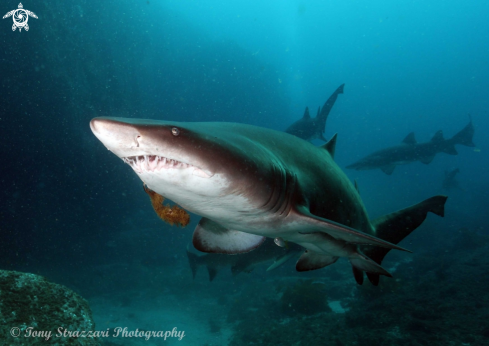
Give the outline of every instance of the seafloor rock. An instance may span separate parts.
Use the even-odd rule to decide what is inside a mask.
[[[80,296],[64,286],[52,283],[40,276],[33,274],[0,270],[0,345],[81,345],[85,346],[100,345],[98,339],[83,337],[68,337],[58,336],[58,330],[75,332],[80,331],[93,331],[95,327],[88,303]],[[52,333],[48,339],[48,331]]]

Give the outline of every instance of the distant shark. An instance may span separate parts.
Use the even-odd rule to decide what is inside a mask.
[[[319,269],[334,263],[341,257],[349,258],[357,283],[363,282],[363,272],[366,272],[371,282],[377,285],[380,275],[392,276],[379,264],[390,249],[406,250],[396,245],[424,221],[429,211],[443,217],[446,196],[435,196],[415,205],[371,222],[356,188],[333,160],[336,136],[320,147],[286,133],[249,125],[233,123],[195,123],[117,118],[94,118],[90,123],[91,130],[106,147],[130,166],[151,190],[174,201],[185,209],[203,217],[193,233],[193,245],[197,250],[210,253],[233,254],[246,253],[259,247],[268,236],[281,246],[291,241],[307,249],[296,262],[296,270],[301,271]]]
[[[336,101],[339,94],[343,94],[344,84],[341,84],[329,98],[323,106],[318,109],[317,116],[311,119],[308,107],[306,107],[303,117],[288,127],[285,132],[291,134],[308,141],[315,139],[320,139],[327,142],[323,135],[327,119],[330,112]]]
[[[345,168],[360,170],[380,169],[386,174],[391,175],[397,165],[402,165],[417,161],[427,164],[431,163],[436,154],[443,152],[452,155],[457,155],[458,153],[455,148],[457,144],[471,147],[475,146],[472,140],[474,132],[475,131],[471,120],[468,125],[450,139],[444,139],[442,130],[438,131],[429,142],[417,143],[413,132],[407,135],[400,145],[379,150],[348,166]]]
[[[458,168],[454,169],[445,171],[445,176],[443,181],[442,184],[443,189],[450,190],[450,189],[459,188],[459,184],[456,178],[456,175],[460,172]]]
[[[234,255],[209,253],[198,255],[187,246],[187,255],[194,279],[199,266],[206,266],[208,271],[210,282],[214,279],[220,267],[230,267],[233,275],[236,275],[242,272],[251,272],[257,266],[262,263],[273,262],[266,271],[269,271],[279,267],[290,259],[299,255],[305,249],[295,244],[291,243],[286,247],[280,247],[276,245],[272,239],[267,238],[263,244],[255,250],[250,252]]]

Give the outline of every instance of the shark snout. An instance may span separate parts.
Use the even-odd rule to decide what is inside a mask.
[[[138,148],[140,147],[140,143],[142,136],[136,128],[130,124],[112,119],[100,117],[101,118],[95,118],[90,121],[90,127],[95,136],[111,151],[118,156],[121,157],[127,156],[127,150]]]

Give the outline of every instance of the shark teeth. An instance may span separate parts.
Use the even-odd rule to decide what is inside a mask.
[[[189,164],[172,159],[169,159],[165,157],[153,155],[139,155],[141,156],[123,157],[122,160],[126,163],[131,166],[136,173],[141,174],[147,172],[155,172],[160,171],[166,169],[181,169],[194,168],[193,174],[204,178],[208,178],[211,176],[199,168]]]

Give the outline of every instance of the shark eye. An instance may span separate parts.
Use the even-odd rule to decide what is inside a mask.
[[[180,134],[180,130],[178,128],[174,127],[171,129],[171,131],[174,136],[178,136]]]

